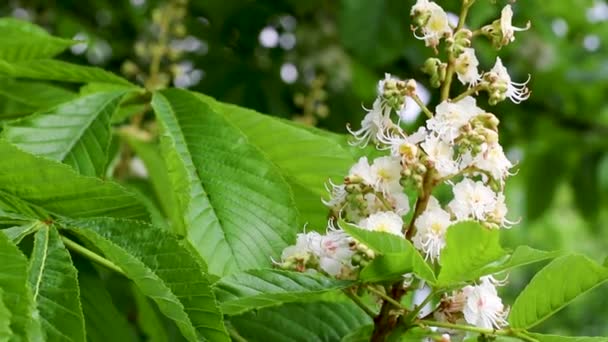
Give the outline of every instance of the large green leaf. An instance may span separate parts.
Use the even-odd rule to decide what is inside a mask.
[[[91,176],[99,176],[104,173],[111,136],[110,120],[125,92],[120,91],[96,93],[64,103],[52,109],[7,124],[1,135],[7,140],[25,151],[65,163],[71,166],[81,174]]]
[[[301,341],[305,342],[314,341],[325,341],[329,342],[338,341],[343,337],[360,327],[371,324],[371,319],[361,309],[351,302],[312,302],[310,303],[292,303],[274,308],[269,308],[232,317],[231,322],[246,340],[252,342],[264,342]]]
[[[23,81],[6,78],[0,78],[0,93],[8,98],[27,105],[32,106],[32,108],[49,108],[61,103],[69,101],[76,97],[75,93],[66,89],[49,83],[36,81]]]
[[[562,336],[552,335],[538,334],[534,333],[532,334],[528,334],[539,342],[608,342],[608,337],[599,337],[577,336]]]
[[[80,266],[78,277],[82,307],[86,325],[87,341],[94,342],[119,341],[124,342],[136,340],[134,330],[130,327],[126,317],[115,306],[110,295],[104,286],[104,282],[95,274],[93,269],[90,266],[83,270]]]
[[[27,260],[18,247],[11,242],[6,235],[0,233],[0,275],[0,288],[3,292],[3,303],[10,310],[11,314],[10,328],[15,335],[14,338],[18,340],[27,341],[36,340],[36,334],[31,334],[34,327],[33,316],[33,306],[32,295],[29,289],[28,282],[28,265]]]
[[[44,59],[39,60],[8,62],[0,59],[0,77],[10,77],[68,82],[85,83],[91,82],[110,83],[120,84],[135,87],[126,80],[116,75],[99,68],[78,65],[56,60]]]
[[[85,326],[80,299],[80,294],[77,277],[77,272],[72,263],[70,255],[63,244],[60,235],[54,226],[42,226],[34,236],[34,246],[30,260],[29,281],[33,294],[33,298],[39,314],[42,330],[46,340],[53,341],[85,341]]]
[[[446,246],[442,251],[440,260],[441,268],[438,278],[438,286],[445,286],[477,279],[480,275],[479,270],[480,268],[498,260],[506,254],[499,244],[499,231],[485,228],[476,222],[469,221],[455,224],[449,227],[447,231]]]
[[[316,274],[307,274],[295,272],[267,269],[269,270],[252,270],[227,276],[214,285],[214,291],[221,305],[222,313],[229,315],[237,315],[249,310],[279,305],[290,302],[298,302],[317,297],[324,293],[345,288],[353,283],[349,281],[339,281]]]
[[[79,175],[68,166],[24,152],[5,141],[0,140],[0,154],[4,160],[0,164],[0,195],[4,193],[19,200],[44,209],[50,213],[72,217],[83,217],[106,216],[133,218],[148,218],[144,207],[136,201],[133,195],[117,184],[94,178]]]
[[[339,183],[356,160],[351,153],[345,148],[330,134],[322,135],[308,129],[247,109],[233,105],[222,103],[203,95],[198,95],[202,100],[240,129],[252,144],[259,148],[270,161],[277,166],[292,188],[301,217],[301,221],[310,223],[314,227],[326,228],[327,214],[327,208],[323,205],[321,198],[329,196],[324,186],[330,178]]]
[[[42,58],[47,58],[52,57],[60,53],[70,46],[76,43],[75,41],[53,37],[41,28],[28,22],[12,18],[0,18],[0,59],[11,61],[21,61]]]
[[[577,297],[598,286],[608,280],[608,269],[581,255],[568,255],[556,259],[537,273],[516,299],[509,317],[509,323],[514,328],[528,329],[538,324],[561,309]]]
[[[559,256],[563,253],[559,251],[544,251],[532,248],[528,246],[519,246],[509,255],[496,262],[493,262],[479,269],[475,278],[485,275],[498,273],[511,270],[511,269],[554,258]]]
[[[383,254],[390,253],[396,253],[405,252],[414,247],[403,237],[393,234],[385,232],[377,232],[363,229],[344,221],[340,221],[339,226],[350,235],[376,252]]]
[[[0,286],[0,341],[8,341],[12,334],[10,327],[11,317],[11,313],[7,307],[3,300],[4,292]]]
[[[43,224],[42,222],[35,220],[31,220],[19,226],[9,227],[11,228],[3,229],[1,232],[8,236],[10,240],[12,240],[14,244],[19,244],[23,238],[32,233],[38,230]]]
[[[169,341],[165,327],[161,318],[161,313],[159,313],[154,304],[134,285],[132,289],[137,309],[137,323],[146,339],[149,342],[162,342]]]
[[[297,214],[289,186],[277,169],[247,138],[242,132],[195,95],[183,90],[167,90],[155,94],[152,103],[162,130],[161,142],[174,189],[178,196],[178,205],[189,238],[208,263],[210,272],[216,274],[228,274],[240,270],[270,266],[271,257],[278,258],[283,248],[295,239]]]
[[[69,222],[66,228],[98,249],[112,262],[121,268],[130,279],[138,286],[142,293],[154,300],[162,312],[175,322],[186,339],[193,341],[203,338],[212,341],[228,341],[228,336],[224,328],[222,315],[218,308],[210,285],[204,272],[204,267],[181,243],[176,237],[161,229],[141,222],[127,220],[100,218]]]

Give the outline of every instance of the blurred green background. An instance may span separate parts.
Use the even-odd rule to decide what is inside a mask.
[[[375,96],[376,82],[387,72],[402,78],[416,78],[429,93],[431,105],[435,105],[438,97],[418,67],[433,53],[414,38],[409,28],[409,9],[415,1],[405,0],[280,1],[190,0],[181,26],[169,35],[174,58],[163,61],[172,85],[206,93],[224,101],[339,132],[345,132],[346,123],[358,124],[364,114],[363,106],[370,106]],[[508,181],[507,190],[511,219],[520,219],[519,225],[503,234],[506,245],[526,244],[543,249],[561,249],[583,253],[601,262],[608,254],[608,3],[596,0],[521,0],[513,4],[515,26],[524,26],[527,20],[532,21],[532,29],[516,34],[516,42],[498,52],[515,81],[524,81],[531,73],[531,98],[518,106],[508,101],[492,108],[482,96],[478,103],[501,118],[501,140],[512,161],[517,161],[516,174]],[[22,18],[43,26],[55,35],[86,40],[61,56],[64,60],[96,65],[141,81],[149,60],[147,49],[158,34],[153,24],[154,10],[162,10],[169,1],[149,0],[28,0],[9,0],[0,5],[0,15]],[[608,336],[608,285],[590,293],[537,328],[544,332]],[[478,0],[471,12],[467,25],[476,28],[495,20],[506,1]],[[512,298],[532,276],[534,268],[511,273],[507,296]],[[475,41],[481,70],[490,69],[497,54],[485,41]],[[403,121],[411,128],[420,125],[424,119],[411,107]],[[0,110],[5,114],[20,105],[0,94]],[[458,13],[459,1],[436,1],[451,13]]]

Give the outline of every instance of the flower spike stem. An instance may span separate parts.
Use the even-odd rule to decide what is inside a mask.
[[[432,118],[433,117],[433,113],[429,110],[421,99],[416,94],[412,94],[411,97],[426,115],[428,118]]]
[[[354,303],[358,305],[365,313],[373,319],[377,314],[355,294],[349,289],[345,289],[343,292],[351,299],[352,299]]]
[[[418,320],[416,324],[423,326],[428,326],[451,329],[474,332],[482,334],[492,335],[509,336],[518,338],[524,341],[533,342],[538,342],[537,340],[531,337],[519,332],[508,329],[502,329],[498,330],[481,328],[473,326],[443,322],[434,321],[428,320]]]

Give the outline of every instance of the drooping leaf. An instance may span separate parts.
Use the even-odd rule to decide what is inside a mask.
[[[0,93],[8,98],[32,107],[36,109],[49,108],[64,102],[70,101],[76,97],[75,93],[61,87],[48,83],[36,81],[23,81],[5,78],[0,78]]]
[[[210,272],[216,274],[228,274],[240,270],[270,266],[272,256],[277,258],[283,248],[295,239],[297,211],[288,185],[277,169],[247,138],[242,132],[195,95],[183,90],[167,90],[155,94],[152,103],[162,130],[161,142],[174,189],[178,196],[177,203],[189,238],[208,263]]]
[[[482,267],[503,257],[505,253],[499,243],[499,231],[485,228],[476,222],[470,221],[454,224],[447,229],[446,245],[441,254],[440,262],[441,268],[438,278],[438,286],[444,286],[477,279],[480,275],[478,270]]]
[[[3,291],[0,287],[0,341],[8,341],[12,334],[10,327],[11,317],[11,313],[3,301]]]
[[[133,196],[119,185],[111,182],[79,175],[68,166],[24,152],[5,141],[0,140],[0,155],[4,158],[0,166],[0,194],[4,193],[31,205],[43,208],[50,213],[72,217],[87,217],[104,216],[146,219],[148,215],[142,205],[137,202]]]
[[[233,274],[223,278],[214,285],[214,291],[221,305],[222,313],[229,315],[236,315],[250,310],[279,305],[291,302],[299,302],[315,298],[324,293],[342,289],[353,284],[349,281],[340,281],[317,275],[278,270],[252,270]]]
[[[509,323],[514,328],[528,329],[538,324],[561,309],[577,297],[587,292],[608,280],[608,269],[581,255],[567,255],[556,259],[546,266],[534,276],[530,282],[519,295],[512,307],[509,317]]]
[[[232,124],[238,127],[253,145],[260,149],[279,170],[291,186],[301,217],[301,222],[306,222],[315,227],[325,228],[327,220],[327,209],[320,199],[329,197],[325,185],[330,178],[339,183],[355,161],[355,157],[337,141],[331,138],[331,134],[325,135],[317,134],[310,130],[248,109],[216,101],[210,97],[198,94],[199,98],[225,117]]]
[[[22,225],[9,228],[0,231],[5,234],[13,243],[18,245],[25,236],[35,232],[44,225],[39,221],[30,221]]]
[[[212,290],[204,272],[204,266],[171,234],[161,229],[141,222],[126,220],[100,218],[69,222],[66,228],[101,251],[105,257],[123,270],[127,277],[131,279],[145,295],[155,301],[161,311],[169,318],[175,322],[186,339],[192,342],[202,338],[212,341],[228,341],[228,336],[223,325],[223,319],[216,302]]]
[[[491,263],[478,270],[478,277],[484,275],[493,274],[510,270],[515,268],[550,259],[560,256],[563,253],[559,251],[544,251],[532,248],[528,246],[518,246],[511,254],[496,262]]]
[[[285,341],[337,341],[359,327],[371,324],[371,318],[352,302],[333,303],[321,302],[313,302],[309,303],[292,303],[273,308],[269,308],[232,317],[231,322],[241,335],[250,342]]]
[[[597,336],[599,337],[577,336],[568,336],[548,335],[542,334],[533,333],[528,334],[539,342],[608,342],[608,337],[603,337]]]
[[[30,260],[29,281],[33,294],[33,299],[38,311],[42,330],[46,340],[57,341],[85,341],[85,326],[80,299],[80,294],[77,277],[77,272],[72,263],[70,255],[63,244],[59,234],[55,227],[45,225],[38,230],[34,237],[34,246]]]
[[[80,287],[80,294],[86,327],[87,341],[95,342],[118,341],[135,341],[135,335],[126,318],[115,306],[110,295],[104,286],[103,282],[94,272],[89,266],[86,270],[79,269],[78,279]]]
[[[60,53],[70,46],[76,43],[75,41],[54,37],[50,35],[43,29],[26,21],[6,17],[0,19],[0,59],[8,61],[21,61],[35,59],[52,57]]]
[[[96,93],[76,99],[53,108],[7,124],[2,132],[2,137],[27,152],[65,163],[71,166],[81,174],[91,176],[99,176],[104,173],[111,136],[110,118],[117,108],[124,92],[116,92]]]
[[[109,83],[114,83],[134,87],[133,85],[126,80],[114,74],[99,68],[78,65],[56,60],[44,59],[39,60],[8,62],[0,59],[0,77],[24,78],[29,79],[47,80],[67,82],[84,83],[92,82]]]
[[[33,312],[33,302],[31,293],[28,284],[28,263],[26,258],[16,245],[11,242],[6,235],[0,234],[0,269],[0,288],[3,292],[3,302],[6,308],[9,308],[11,315],[10,328],[14,334],[14,338],[20,341],[28,341],[36,339],[37,334],[32,333],[32,329],[36,329],[32,318]]]

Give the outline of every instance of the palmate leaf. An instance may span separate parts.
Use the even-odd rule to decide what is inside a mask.
[[[9,308],[11,316],[10,327],[14,335],[13,338],[18,341],[33,341],[41,339],[40,332],[36,330],[36,325],[32,318],[33,316],[33,299],[28,284],[28,262],[26,258],[16,245],[11,242],[6,235],[0,233],[0,276],[0,288],[3,292],[3,302],[5,307]]]
[[[122,97],[125,93],[121,91],[96,93],[64,103],[50,110],[47,110],[7,124],[2,132],[1,136],[21,149],[28,152],[65,163],[71,166],[81,174],[91,176],[99,176],[104,173],[111,136],[110,119],[117,108]]]
[[[440,261],[441,269],[438,278],[438,286],[446,286],[477,279],[480,276],[479,269],[493,262],[497,261],[506,254],[499,243],[499,231],[485,228],[478,223],[471,221],[457,223],[451,226],[447,229],[446,245],[442,252]]]
[[[134,199],[133,195],[117,184],[94,178],[79,175],[68,166],[43,158],[32,155],[21,150],[5,141],[0,140],[0,151],[3,161],[0,165],[0,202],[14,200],[20,204],[26,203],[33,206],[44,209],[48,213],[73,217],[87,217],[104,216],[147,219],[146,209]]]
[[[54,226],[42,226],[34,236],[34,246],[30,260],[29,281],[33,294],[33,299],[38,311],[42,330],[46,340],[51,341],[85,341],[85,325],[82,310],[76,269],[73,265],[70,255],[63,244],[60,235]]]
[[[127,86],[134,87],[130,82],[116,75],[99,68],[78,65],[56,60],[46,59],[10,62],[0,59],[0,77],[20,78],[68,82],[85,83],[94,82],[119,84]]]
[[[372,323],[371,318],[352,302],[347,301],[343,302],[326,302],[292,303],[277,307],[263,309],[259,311],[246,313],[242,315],[231,317],[231,323],[246,340],[252,342],[265,342],[300,341],[304,342],[315,341],[324,341],[328,342],[339,341],[345,336],[358,328]]]
[[[66,222],[65,228],[101,251],[105,257],[123,270],[126,276],[136,284],[143,294],[155,301],[161,311],[170,319],[174,321],[186,339],[190,341],[196,341],[202,338],[211,341],[228,341],[229,339],[224,327],[222,315],[218,308],[210,285],[204,272],[204,266],[171,234],[159,228],[138,221],[100,218]]]
[[[28,22],[12,18],[0,18],[0,59],[8,61],[21,61],[35,59],[52,57],[60,53],[70,46],[76,43],[72,40],[57,38],[50,35],[43,29],[35,25]]]
[[[228,274],[236,271],[270,266],[272,257],[277,258],[284,247],[294,240],[297,226],[297,212],[289,186],[278,170],[247,138],[241,131],[194,94],[181,90],[166,90],[154,95],[152,104],[162,130],[161,143],[174,190],[178,195],[177,204],[184,221],[178,232],[186,231],[189,239],[208,263],[210,272],[214,274]]]
[[[343,289],[353,284],[349,281],[341,281],[328,278],[318,274],[314,275],[288,271],[266,269],[268,270],[252,270],[233,274],[223,278],[214,285],[214,291],[221,305],[222,313],[229,315],[236,315],[250,310],[279,305],[291,302],[298,302],[311,299],[328,292]]]
[[[528,329],[538,324],[561,309],[577,297],[600,285],[608,280],[608,269],[581,255],[569,255],[555,259],[536,274],[516,299],[509,316],[509,323],[514,328]]]
[[[42,108],[49,108],[58,104],[72,100],[76,97],[76,93],[49,83],[37,81],[26,81],[4,78],[0,78],[0,93],[6,97],[37,109]]]
[[[209,97],[199,94],[199,98],[225,117],[232,124],[238,127],[252,144],[262,151],[265,155],[279,170],[291,187],[301,216],[301,222],[310,224],[312,228],[325,229],[327,218],[327,209],[323,204],[320,198],[327,198],[328,194],[324,185],[330,179],[339,183],[356,160],[349,151],[341,145],[345,141],[337,141],[336,137],[342,136],[325,132],[321,134],[316,130],[300,127],[289,122],[258,113],[252,110],[216,101]]]

